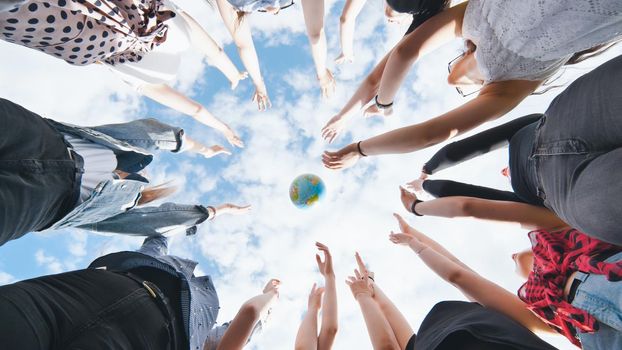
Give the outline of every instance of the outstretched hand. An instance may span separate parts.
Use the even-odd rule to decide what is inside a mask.
[[[211,158],[220,154],[229,155],[233,154],[229,151],[229,150],[222,146],[218,145],[214,145],[210,147],[206,147],[206,149],[202,152],[200,153],[206,158]]]
[[[244,147],[244,144],[240,137],[229,127],[227,126],[226,130],[222,132],[224,133],[223,134],[227,140],[232,146],[242,148]]]
[[[332,96],[334,94],[335,90],[336,83],[334,78],[330,70],[326,69],[325,73],[322,77],[318,77],[318,78],[320,85],[321,93],[323,98],[328,98]]]
[[[348,168],[354,165],[359,160],[361,156],[357,149],[356,144],[351,144],[335,152],[325,151],[322,156],[322,160],[325,167],[329,169],[343,169]]]
[[[423,193],[424,191],[423,186],[423,182],[428,178],[428,174],[422,172],[419,178],[416,179],[406,184],[407,187],[418,193]]]
[[[339,135],[346,125],[347,119],[339,115],[333,116],[321,130],[322,136],[328,143],[332,143],[337,136]]]
[[[241,206],[229,203],[226,203],[214,208],[216,209],[216,211],[215,216],[219,216],[225,214],[232,214],[237,215],[246,213],[250,211],[251,209],[251,205]]]
[[[249,76],[248,72],[244,71],[237,74],[237,76],[230,81],[231,83],[231,90],[233,90],[238,86],[240,81],[248,78]]]
[[[404,232],[400,233],[396,233],[392,231],[390,232],[389,239],[393,244],[409,246],[415,253],[419,254],[428,247],[423,243],[413,234]]]
[[[252,100],[252,101],[257,103],[259,111],[264,111],[271,107],[272,105],[267,92],[264,87],[261,89],[256,89],[253,95]]]
[[[375,276],[374,272],[370,271],[367,267],[362,259],[362,258],[358,252],[355,252],[355,257],[357,264],[358,269],[362,274],[366,276],[373,282]]]
[[[262,292],[262,293],[266,294],[267,293],[274,293],[278,298],[279,294],[280,280],[276,279],[273,278],[268,281]]]
[[[405,189],[404,187],[400,186],[400,198],[404,207],[407,211],[412,213],[412,206],[414,202],[418,199],[416,195],[413,193]]]
[[[328,247],[321,243],[316,242],[316,247],[323,253],[324,257],[324,261],[323,262],[319,254],[316,254],[316,260],[320,273],[325,277],[334,277],[334,271],[332,261],[332,257]]]
[[[361,273],[358,269],[354,269],[355,276],[349,276],[346,283],[350,288],[354,298],[358,300],[358,298],[364,295],[371,297],[373,297],[373,287],[368,275],[365,273]]]
[[[314,283],[308,298],[308,310],[318,310],[321,308],[322,300],[322,296],[324,292],[324,287],[317,287],[316,283]]]
[[[417,231],[406,222],[400,214],[394,213],[394,216],[398,222],[399,228],[401,232],[408,233],[406,234],[416,235]]]
[[[353,63],[354,59],[355,58],[351,55],[347,55],[342,52],[334,61],[336,65],[341,65],[345,63]]]

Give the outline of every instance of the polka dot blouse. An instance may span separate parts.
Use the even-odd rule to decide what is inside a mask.
[[[47,1],[31,0],[12,10],[0,13],[0,38],[6,41],[38,50],[62,59],[71,64],[78,65],[88,65],[99,61],[113,65],[121,63],[141,61],[143,54],[150,51],[157,45],[165,41],[168,27],[165,22],[176,14],[164,7],[162,0],[51,0]]]

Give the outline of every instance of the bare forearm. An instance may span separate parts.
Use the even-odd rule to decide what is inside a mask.
[[[322,321],[319,335],[318,348],[320,350],[327,350],[331,349],[338,329],[338,312],[336,288],[334,275],[325,277],[325,289],[323,298],[322,315]]]
[[[346,0],[340,19],[340,41],[343,55],[347,57],[354,57],[353,49],[354,33],[356,21],[356,18],[362,9],[366,1],[367,0]]]
[[[417,214],[452,218],[455,217],[469,217],[498,222],[517,223],[525,228],[532,229],[552,229],[565,227],[568,225],[553,213],[553,212],[546,208],[525,203],[513,202],[458,196],[439,198],[419,203],[416,206]]]
[[[357,299],[363,315],[373,348],[376,350],[387,350],[389,349],[396,350],[400,349],[398,343],[388,322],[377,303],[373,300],[371,296],[365,295],[361,295]]]
[[[378,91],[378,102],[385,104],[391,103],[411,67],[418,58],[432,51],[461,34],[462,21],[466,5],[463,3],[442,12],[434,16],[425,22],[413,32],[403,38],[396,46],[392,52],[385,69],[382,78]]]
[[[179,12],[190,28],[193,46],[203,53],[207,58],[210,64],[217,68],[219,70],[231,81],[235,80],[239,74],[238,70],[224,51],[208,33],[189,15],[183,11]]]
[[[240,350],[244,347],[252,333],[255,325],[264,313],[267,312],[271,304],[276,300],[277,296],[275,292],[270,291],[256,296],[250,299],[244,303],[230,324],[218,345],[217,350]]]
[[[360,85],[345,106],[340,110],[339,114],[344,118],[349,118],[364,107],[368,103],[373,99],[377,91],[388,56],[388,53],[376,66]]]
[[[408,342],[414,333],[408,322],[404,316],[388,297],[384,293],[378,285],[374,283],[374,299],[378,304],[385,317],[389,323],[398,342],[401,349],[405,349]]]
[[[317,332],[317,327],[318,309],[309,309],[305,315],[298,330],[295,342],[295,350],[317,350],[318,343]]]
[[[239,54],[244,66],[249,74],[250,77],[257,89],[265,89],[264,81],[261,74],[258,57],[253,43],[252,42],[243,47],[238,47]]]

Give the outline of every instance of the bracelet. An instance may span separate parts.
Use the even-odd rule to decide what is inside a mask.
[[[212,209],[213,211],[213,215],[210,217],[209,218],[210,221],[215,219],[217,210],[216,209],[214,206],[207,206],[208,212],[209,214],[209,209]]]
[[[375,282],[374,278],[370,276],[367,276],[367,278],[373,281],[374,282]]]
[[[393,102],[392,102],[388,104],[382,104],[378,102],[378,95],[376,95],[375,98],[374,97],[376,107],[382,110],[383,109],[387,109],[392,107],[393,106]]]
[[[411,206],[411,212],[417,216],[423,216],[423,215],[416,212],[415,207],[417,204],[423,202],[423,201],[418,199],[414,201]]]
[[[361,142],[363,141],[359,141],[357,144],[357,149],[359,154],[364,157],[367,157],[367,155],[362,152],[361,147]]]

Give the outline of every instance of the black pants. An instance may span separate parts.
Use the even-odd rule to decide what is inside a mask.
[[[76,164],[71,158],[62,136],[41,117],[9,101],[0,98],[0,245],[20,237],[29,232],[45,229],[63,216],[73,208],[75,191]]]
[[[135,281],[125,276],[102,270],[88,269],[41,277],[0,287],[0,345],[1,349],[38,350],[119,350],[168,350],[170,339],[167,320],[154,300],[142,286]]]

